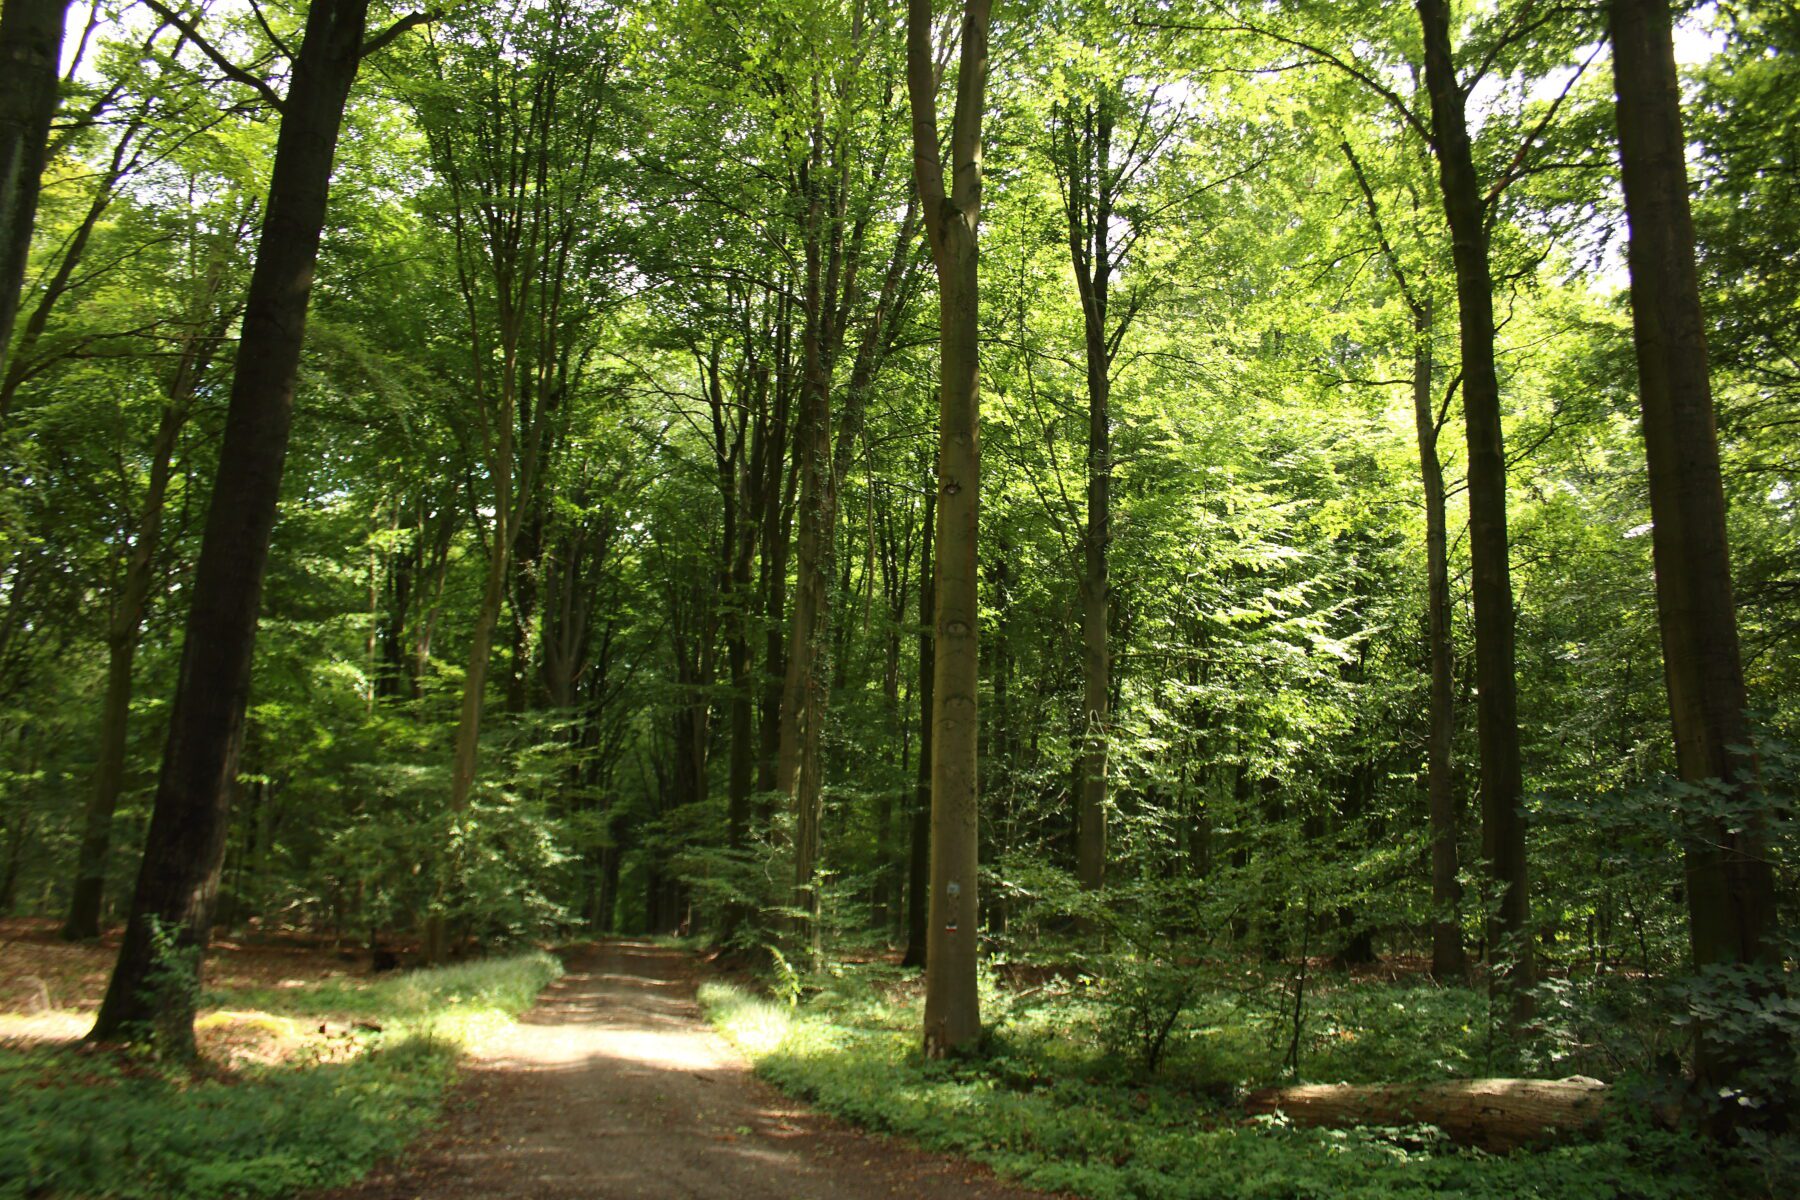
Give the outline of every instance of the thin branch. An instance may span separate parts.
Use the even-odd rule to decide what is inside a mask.
[[[416,27],[439,20],[439,15],[436,11],[428,10],[412,13],[398,19],[381,32],[364,42],[360,52],[361,57],[366,58],[378,52],[404,33]]]
[[[149,8],[178,29],[210,60],[224,72],[227,77],[258,93],[264,101],[279,112],[284,110],[284,100],[266,81],[235,64],[200,34],[193,24],[157,0],[144,0]]]

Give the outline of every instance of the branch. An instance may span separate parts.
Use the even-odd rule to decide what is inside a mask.
[[[907,77],[911,116],[915,182],[935,251],[940,238],[938,230],[939,209],[945,199],[942,167],[938,155],[938,130],[936,117],[937,83],[934,70],[931,23],[932,7],[930,0],[909,0],[907,23]]]
[[[1132,23],[1148,29],[1211,33],[1247,32],[1305,52],[1331,65],[1364,85],[1382,99],[1429,145],[1437,145],[1431,129],[1394,90],[1381,82],[1353,57],[1347,60],[1315,44],[1237,19],[1237,24],[1218,26],[1195,25],[1178,22],[1147,21],[1134,17]]]
[[[1547,128],[1562,105],[1606,43],[1600,42],[1575,72],[1560,93],[1549,106],[1539,121],[1524,138],[1508,167],[1496,180],[1483,199],[1483,208],[1491,208],[1507,188],[1520,177],[1531,149]]]
[[[1339,144],[1349,162],[1361,191],[1383,254],[1405,301],[1416,317],[1423,317],[1423,304],[1414,295],[1395,248],[1390,242],[1381,219],[1378,202],[1350,142],[1347,138]]]
[[[370,38],[364,43],[359,56],[366,58],[378,52],[403,34],[416,27],[433,22],[439,19],[440,14],[433,10],[412,13],[398,19],[381,32]]]
[[[269,41],[279,50],[282,55],[291,61],[295,57],[292,51],[280,37],[273,30],[264,16],[260,5],[254,0],[250,0],[250,7],[258,24]]]
[[[224,72],[227,77],[257,92],[266,103],[278,111],[284,111],[284,101],[267,82],[232,62],[198,32],[194,25],[157,0],[145,0],[147,7],[181,31],[209,59]]]
[[[988,66],[989,0],[968,0],[961,36],[961,48],[951,142],[953,177],[951,183],[951,202],[973,230],[981,200],[982,123]]]

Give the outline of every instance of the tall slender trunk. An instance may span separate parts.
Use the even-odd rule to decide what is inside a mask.
[[[727,849],[741,855],[748,853],[756,750],[754,739],[754,677],[750,641],[753,612],[753,567],[760,513],[755,505],[764,468],[763,456],[769,453],[765,415],[768,398],[767,375],[751,366],[757,416],[747,469],[741,462],[741,453],[730,462],[729,480],[723,479],[727,517],[724,620],[726,657],[731,689],[729,716],[730,742],[727,772]],[[748,906],[734,902],[726,912],[722,936],[727,939],[750,918]],[[742,448],[743,426],[739,426],[738,445]]]
[[[1083,889],[1098,889],[1104,885],[1107,851],[1106,825],[1108,738],[1112,685],[1109,634],[1112,453],[1111,449],[1110,390],[1113,350],[1108,341],[1108,310],[1112,266],[1113,183],[1111,145],[1115,117],[1113,96],[1103,88],[1099,97],[1084,113],[1079,134],[1072,115],[1066,123],[1065,139],[1068,179],[1068,242],[1083,314],[1088,415],[1086,517],[1082,538],[1083,565],[1080,586],[1083,694],[1077,810],[1077,875]]]
[[[1776,976],[1782,961],[1771,936],[1775,919],[1774,883],[1763,814],[1744,805],[1743,788],[1756,774],[1756,764],[1743,750],[1749,735],[1705,329],[1698,287],[1677,75],[1666,0],[1612,0],[1610,11],[1622,170],[1629,236],[1629,265],[1643,426],[1647,454],[1660,630],[1679,775],[1686,782],[1718,781],[1725,794],[1704,794],[1703,808],[1686,821],[1685,872],[1693,959],[1700,969],[1763,966]],[[1708,1022],[1697,1039],[1696,1074],[1703,1094],[1716,1095],[1754,1070],[1789,1060],[1790,1048],[1766,1038],[1734,1037]],[[1766,993],[1777,985],[1772,980],[1752,983],[1752,992]]]
[[[1493,965],[1491,981],[1496,994],[1506,996],[1515,1022],[1530,1018],[1536,971],[1530,927],[1530,900],[1516,688],[1514,612],[1510,576],[1505,467],[1501,407],[1495,361],[1495,326],[1486,218],[1467,125],[1464,93],[1455,72],[1448,0],[1416,0],[1424,37],[1424,65],[1445,214],[1451,235],[1459,309],[1463,400],[1468,450],[1467,480],[1476,650],[1477,713],[1484,854],[1495,890],[1488,938]]]
[[[827,706],[830,586],[836,518],[836,491],[828,474],[831,468],[830,385],[824,357],[828,303],[823,276],[825,212],[821,179],[823,131],[815,128],[812,159],[803,184],[811,194],[806,234],[802,387],[796,425],[796,447],[800,480],[794,607],[787,654],[776,785],[789,799],[795,814],[793,908],[801,914],[799,928],[815,970],[822,964],[818,863],[822,801],[821,726]]]
[[[95,782],[85,814],[69,913],[61,936],[74,941],[98,937],[114,815],[123,786],[135,655],[155,573],[165,505],[175,449],[197,385],[225,331],[222,322],[207,331],[197,331],[186,340],[152,444],[150,477],[107,629],[108,673],[102,706]],[[215,273],[209,295],[216,290],[218,277]]]
[[[1437,441],[1438,431],[1433,402],[1432,310],[1428,296],[1415,310],[1413,400],[1425,504],[1427,563],[1427,614],[1430,685],[1427,744],[1427,790],[1432,882],[1432,972],[1438,980],[1461,979],[1468,973],[1460,919],[1461,887],[1458,877],[1458,811],[1452,787],[1452,747],[1454,732],[1453,657],[1445,485]]]
[[[0,90],[0,378],[6,375],[8,353],[27,266],[50,127],[58,103],[60,60],[67,0],[7,0],[0,10],[0,71],[8,80]]]
[[[939,281],[940,380],[937,530],[935,564],[931,873],[924,1045],[927,1057],[939,1057],[971,1043],[980,1033],[976,980],[978,892],[979,616],[977,536],[979,500],[979,310],[978,235],[982,181],[982,122],[988,62],[989,0],[967,0],[964,8],[950,147],[951,188],[947,193],[939,151],[930,0],[908,0],[907,65],[912,122],[915,179]]]
[[[119,958],[90,1038],[156,1041],[176,1057],[193,1057],[192,1021],[199,991],[200,958],[208,941],[247,703],[258,611],[290,430],[294,390],[338,134],[362,53],[368,0],[314,0],[293,69],[274,158],[268,205],[249,289],[216,477],[195,575],[168,741],[129,920]]]

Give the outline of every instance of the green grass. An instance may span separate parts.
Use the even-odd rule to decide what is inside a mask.
[[[1227,989],[1201,998],[1159,1074],[1143,1077],[1106,1050],[1104,1007],[1091,987],[1024,1006],[987,992],[985,1013],[996,1018],[982,1055],[948,1063],[924,1061],[918,1050],[921,1014],[917,997],[883,984],[892,973],[877,968],[843,971],[798,1008],[769,1002],[727,984],[707,984],[699,996],[712,1021],[752,1059],[759,1073],[786,1091],[863,1126],[912,1138],[929,1148],[966,1155],[1028,1185],[1105,1200],[1269,1200],[1339,1197],[1723,1198],[1775,1193],[1755,1171],[1722,1168],[1693,1137],[1621,1127],[1605,1140],[1498,1157],[1451,1147],[1425,1130],[1306,1130],[1246,1119],[1233,1103],[1243,1088],[1279,1073],[1278,1022],[1263,1006]],[[1467,992],[1370,984],[1320,998],[1302,1074],[1310,1079],[1429,1078],[1473,1073],[1484,1045],[1478,998]]]
[[[308,987],[208,994],[206,1005],[259,1011],[304,1022],[359,1020],[382,1028],[355,1034],[355,1045],[338,1044],[330,1062],[314,1051],[277,1066],[247,1068],[227,1077],[182,1072],[112,1053],[69,1049],[0,1052],[0,1199],[113,1197],[152,1200],[289,1196],[304,1188],[347,1183],[402,1147],[436,1117],[461,1050],[507,1025],[562,968],[553,957],[542,953],[410,973],[370,982],[336,980]]]

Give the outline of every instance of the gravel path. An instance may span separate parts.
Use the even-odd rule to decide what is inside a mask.
[[[488,1047],[469,1065],[444,1126],[391,1168],[318,1200],[463,1200],[566,1200],[623,1197],[678,1197],[705,1200],[855,1200],[900,1197],[1043,1200],[1043,1195],[999,1183],[982,1168],[848,1128],[810,1112],[753,1078],[742,1058],[704,1023],[694,1002],[696,965],[682,953],[641,944],[609,943],[580,954],[511,1033]]]

